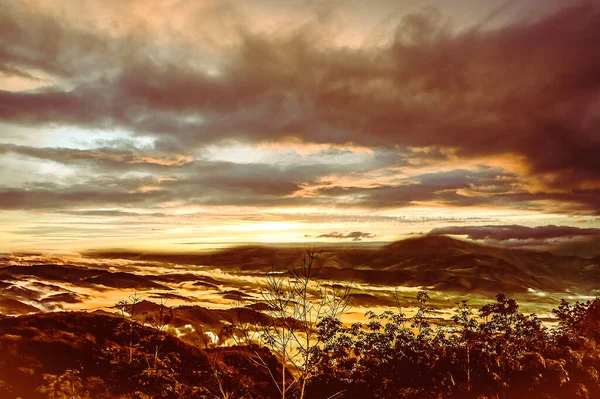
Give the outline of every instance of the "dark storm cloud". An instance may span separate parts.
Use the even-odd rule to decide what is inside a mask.
[[[466,235],[468,239],[477,240],[486,244],[512,248],[545,251],[549,251],[560,255],[589,257],[590,258],[600,256],[600,250],[598,245],[600,241],[600,228],[581,228],[569,226],[561,226],[551,225],[532,227],[517,225],[487,225],[485,226],[454,226],[431,229],[430,234]]]
[[[179,201],[189,205],[247,205],[266,206],[316,204],[329,201],[313,200],[290,196],[302,187],[301,185],[331,170],[340,169],[335,165],[314,165],[284,168],[278,165],[262,164],[238,164],[226,162],[195,161],[185,165],[171,166],[166,170],[171,174],[165,178],[155,177],[151,174],[139,176],[128,173],[122,174],[110,172],[92,177],[79,175],[59,182],[46,182],[28,183],[20,187],[0,189],[0,209],[64,209],[76,206],[140,206],[153,207],[165,202]],[[125,167],[131,164],[125,163],[120,166]],[[138,174],[140,167],[133,172]]]
[[[45,209],[95,205],[100,206],[156,206],[163,202],[176,201],[190,205],[247,205],[268,206],[331,203],[336,199],[290,197],[305,186],[310,185],[331,174],[345,174],[366,171],[388,164],[399,164],[403,162],[397,155],[393,156],[384,151],[378,156],[348,163],[338,162],[338,157],[349,156],[351,152],[332,149],[317,152],[309,157],[294,153],[280,154],[285,163],[239,163],[211,160],[149,150],[136,149],[119,142],[115,147],[105,147],[86,150],[66,148],[36,147],[0,144],[0,154],[15,154],[45,161],[50,161],[67,165],[72,173],[60,179],[60,184],[48,182],[30,182],[19,187],[6,188],[0,195],[0,209]]]
[[[495,182],[492,189],[472,187],[470,179],[411,183],[367,188],[332,187],[321,191],[325,196],[357,195],[357,203],[369,206],[404,206],[416,201],[439,201],[449,205],[518,204],[520,195],[525,202],[568,198],[573,208],[560,211],[599,213],[600,130],[600,5],[593,1],[575,1],[551,15],[498,28],[453,31],[437,13],[405,16],[384,44],[357,48],[329,46],[316,21],[284,34],[257,34],[243,28],[234,33],[238,40],[219,61],[214,74],[188,60],[190,53],[170,50],[169,62],[158,56],[161,52],[139,35],[120,37],[74,27],[7,2],[0,14],[0,68],[28,75],[38,70],[69,84],[28,92],[0,91],[0,121],[29,125],[66,124],[84,127],[124,127],[136,133],[155,136],[157,150],[181,154],[229,138],[251,142],[270,142],[292,137],[308,142],[344,144],[351,143],[376,147],[419,147],[454,148],[457,155],[466,158],[511,154],[523,157],[526,172],[519,179],[535,178],[544,183],[534,194],[508,192],[508,186]],[[203,178],[208,194],[201,197],[219,203],[218,195],[225,195],[224,201],[249,200],[252,193],[264,195],[255,202],[275,205],[277,196],[289,195],[310,178],[274,173],[271,179],[237,170],[238,176]],[[86,197],[72,193],[50,195],[48,203]],[[185,186],[169,192],[181,199],[186,192],[194,204],[195,192]],[[162,197],[165,193],[123,195],[122,199],[145,200],[146,196]],[[22,198],[26,207],[35,202],[28,194],[7,193],[8,198]],[[281,198],[281,203],[301,203],[298,199]],[[459,189],[469,189],[479,195],[459,193]],[[52,157],[75,156],[62,152]]]
[[[464,206],[488,204],[496,202],[502,204],[502,196],[476,195],[479,193],[488,194],[490,191],[500,195],[513,189],[512,185],[517,181],[514,175],[505,174],[501,171],[487,168],[478,171],[456,170],[450,172],[430,173],[399,180],[395,185],[381,185],[373,187],[339,187],[335,186],[321,188],[318,193],[327,197],[350,196],[356,205],[363,205],[380,208],[391,208],[412,205],[418,202],[433,201],[449,205]],[[483,191],[479,191],[479,187],[484,187]]]
[[[24,4],[4,2],[0,6],[0,62],[3,66],[3,70],[19,75],[27,74],[21,68],[31,68],[70,78],[75,71],[76,63],[80,63],[86,47],[91,50],[90,55],[94,56],[98,49],[102,47],[103,42],[100,38],[94,39],[83,31],[77,31],[65,26],[57,19],[33,12]]]
[[[12,153],[40,159],[63,163],[67,164],[72,162],[83,161],[94,161],[107,164],[148,164],[157,165],[170,166],[183,165],[192,161],[184,157],[171,154],[164,154],[148,152],[133,149],[111,148],[98,148],[90,150],[84,150],[68,148],[60,148],[48,147],[42,148],[0,143],[0,154]]]
[[[50,189],[0,189],[0,209],[52,209],[63,208],[71,206],[87,206],[91,205],[100,206],[141,204],[145,201],[149,203],[161,195],[156,193],[126,193],[118,191],[95,191],[91,190],[79,191],[76,188],[67,190],[60,190],[57,186]]]
[[[497,240],[526,240],[530,239],[543,240],[557,238],[567,238],[587,236],[600,236],[600,229],[594,228],[581,228],[569,226],[563,226],[549,225],[545,226],[529,227],[517,225],[489,225],[485,226],[453,226],[433,229],[429,234],[444,234],[467,235],[469,239],[478,240],[492,239]]]
[[[519,204],[520,209],[550,209],[557,213],[580,213],[584,214],[588,213],[600,215],[600,188],[591,188],[589,189],[574,189],[563,191],[558,191],[550,190],[546,191],[530,192],[524,190],[519,192],[505,193],[497,194],[490,199],[498,203],[513,204]],[[553,204],[550,208],[544,207],[549,203]]]

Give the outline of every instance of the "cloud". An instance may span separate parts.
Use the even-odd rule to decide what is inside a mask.
[[[4,5],[0,21],[0,71],[49,83],[32,90],[0,90],[0,122],[43,130],[48,125],[73,126],[94,132],[100,129],[123,129],[154,140],[151,149],[144,151],[110,147],[76,150],[61,148],[32,148],[4,143],[0,151],[62,163],[86,163],[89,175],[103,176],[108,171],[135,171],[176,177],[159,185],[161,189],[144,193],[107,186],[80,192],[79,181],[51,192],[35,188],[6,188],[0,207],[25,208],[84,205],[106,201],[111,204],[155,204],[160,201],[214,204],[306,205],[332,203],[376,208],[403,207],[422,202],[454,206],[486,205],[581,214],[600,214],[600,135],[600,47],[595,44],[600,33],[600,6],[595,1],[575,1],[549,14],[489,26],[485,24],[465,29],[454,28],[442,11],[404,15],[388,30],[360,45],[337,45],[343,36],[330,27],[336,12],[302,8],[303,19],[296,24],[285,18],[268,29],[252,18],[242,6],[203,7],[174,9],[172,17],[179,19],[186,30],[166,27],[161,16],[147,14],[145,23],[138,18],[139,4],[106,7],[108,26],[99,21],[87,25],[40,4],[30,8],[13,2]],[[221,144],[226,140],[255,145],[293,140],[303,143],[362,146],[389,153],[405,151],[400,159],[386,158],[386,165],[280,167],[276,164],[244,166],[198,163],[198,154],[209,144]],[[412,172],[413,179],[402,177],[393,182],[374,181],[372,185],[322,184],[329,177],[357,175],[389,167],[388,173],[402,173],[398,166],[427,164],[436,159],[442,162],[497,162],[486,171],[458,169],[447,173]],[[316,187],[310,196],[303,198],[293,196],[306,186]],[[225,27],[212,33],[194,23],[200,18],[209,27]],[[407,151],[414,149],[431,149],[429,153]],[[336,157],[340,154],[324,153],[322,157]]]
[[[363,239],[374,238],[375,236],[374,234],[357,231],[345,234],[337,232],[333,232],[326,234],[318,235],[317,238],[323,238],[344,239],[350,239],[353,241],[360,241]]]
[[[40,188],[27,190],[21,189],[0,189],[0,209],[23,209],[27,210],[32,209],[58,209],[76,206],[110,206],[119,205],[124,206],[136,204],[141,206],[145,203],[149,205],[160,197],[164,198],[164,193],[154,191],[143,193],[144,192],[130,193],[117,189],[109,190],[100,190],[86,189],[78,190],[76,187],[68,189],[60,189],[59,187],[49,186],[50,188],[44,189]]]
[[[432,229],[429,234],[466,235],[468,239],[477,240],[489,244],[507,247],[549,251],[563,255],[574,255],[586,257],[599,256],[598,244],[600,240],[600,228],[585,228],[551,225],[531,227],[517,225],[486,225],[484,226],[452,226]]]
[[[70,215],[80,216],[115,217],[142,217],[146,218],[151,217],[163,217],[168,215],[160,212],[147,213],[133,212],[126,212],[117,210],[103,209],[101,210],[87,210],[65,211],[61,212]]]
[[[167,166],[176,166],[191,162],[192,158],[184,156],[172,154],[165,154],[146,152],[136,150],[116,148],[99,148],[88,150],[84,150],[68,148],[42,148],[0,143],[0,154],[13,153],[30,157],[64,163],[76,161],[95,161],[108,163],[127,164],[153,164]]]
[[[358,187],[354,186],[344,187],[337,185],[325,186],[319,189],[318,193],[326,197],[339,198],[346,198],[348,202],[358,205],[376,208],[390,208],[407,206],[430,201],[435,203],[456,206],[469,206],[487,204],[502,203],[503,199],[502,194],[512,193],[515,189],[516,177],[501,170],[484,167],[474,170],[453,170],[448,172],[426,173],[403,178],[396,178],[392,184],[375,185],[370,187]],[[491,191],[497,193],[492,198],[487,194]]]
[[[203,205],[290,206],[311,203],[329,202],[329,199],[293,197],[294,193],[301,189],[301,185],[314,180],[333,171],[341,170],[339,165],[316,165],[283,167],[269,164],[239,164],[227,162],[197,160],[181,165],[164,166],[151,163],[111,162],[109,166],[88,165],[88,169],[77,167],[72,174],[59,181],[36,181],[24,183],[20,187],[0,187],[0,209],[63,209],[87,207],[129,207],[134,206],[152,208],[166,204]],[[87,152],[86,156],[77,154],[87,160],[100,161]],[[98,174],[91,173],[90,168]]]
[[[514,239],[518,240],[535,239],[570,238],[580,236],[600,236],[600,229],[596,228],[583,228],[568,226],[563,226],[549,225],[545,226],[529,227],[518,225],[489,225],[485,226],[455,226],[438,228],[431,230],[430,234],[444,234],[467,235],[469,239],[478,240],[492,239],[500,241]]]

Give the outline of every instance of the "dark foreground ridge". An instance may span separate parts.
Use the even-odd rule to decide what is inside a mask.
[[[187,344],[169,334],[157,334],[152,328],[135,323],[133,353],[130,360],[130,334],[122,318],[100,313],[72,312],[55,312],[16,317],[1,317],[0,322],[0,398],[144,398],[157,397],[180,398],[216,398],[223,384],[234,397],[241,397],[250,393],[254,397],[273,397],[275,393],[266,370],[256,368],[250,359],[250,352],[244,347],[204,348]],[[272,361],[273,370],[280,366],[266,351],[262,355]],[[154,362],[158,343],[159,347],[158,362]]]

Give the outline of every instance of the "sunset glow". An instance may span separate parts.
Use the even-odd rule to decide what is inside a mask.
[[[383,243],[435,230],[472,239],[540,248],[535,227],[554,232],[547,238],[566,245],[597,240],[600,235],[600,30],[598,5],[591,1],[436,1],[252,2],[184,1],[71,2],[0,0],[0,252],[77,252],[99,249],[136,249],[183,252],[250,243]],[[512,231],[501,236],[474,234],[484,225]]]

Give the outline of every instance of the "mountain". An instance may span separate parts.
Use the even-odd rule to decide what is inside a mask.
[[[336,248],[330,247],[323,250],[314,268],[319,270],[317,278],[332,284],[354,283],[353,297],[357,306],[369,307],[390,304],[390,292],[397,287],[413,287],[455,294],[476,293],[488,298],[499,292],[528,295],[528,300],[538,301],[547,293],[594,296],[600,292],[600,257],[559,256],[551,253],[489,246],[440,235],[425,235],[395,242],[379,247]],[[252,302],[258,300],[264,287],[264,277],[271,272],[286,273],[290,266],[301,264],[304,251],[297,248],[247,246],[192,254],[120,254],[125,259],[140,261],[141,266],[118,271],[105,268],[112,260],[103,259],[103,269],[82,265],[46,264],[0,266],[0,312],[10,314],[24,314],[41,310],[81,309],[80,305],[93,304],[88,309],[107,308],[137,291],[147,298],[167,298],[171,305],[224,305],[239,301]]]
[[[393,286],[422,286],[443,291],[496,293],[501,291],[508,293],[523,293],[532,291],[563,292],[570,290],[589,295],[600,289],[600,258],[587,258],[576,256],[563,256],[545,252],[489,246],[440,235],[425,235],[398,241],[378,248],[366,247],[349,248],[345,246],[337,248],[329,247],[323,249],[319,262],[321,279]],[[272,271],[286,271],[290,265],[301,263],[303,251],[298,248],[243,246],[215,251],[190,254],[151,254],[106,253],[105,256],[148,261],[169,262],[214,268],[233,273],[254,275]]]
[[[336,252],[335,256],[340,272],[331,268],[325,270],[326,277],[330,279],[343,278],[378,284],[418,286],[429,286],[436,290],[467,292],[475,291],[512,293],[517,292],[540,291],[563,292],[569,289],[576,289],[583,292],[591,292],[600,288],[600,275],[597,274],[598,264],[596,260],[570,256],[558,256],[548,253],[493,247],[455,239],[447,236],[427,235],[395,242],[379,249],[371,250],[349,250]]]

